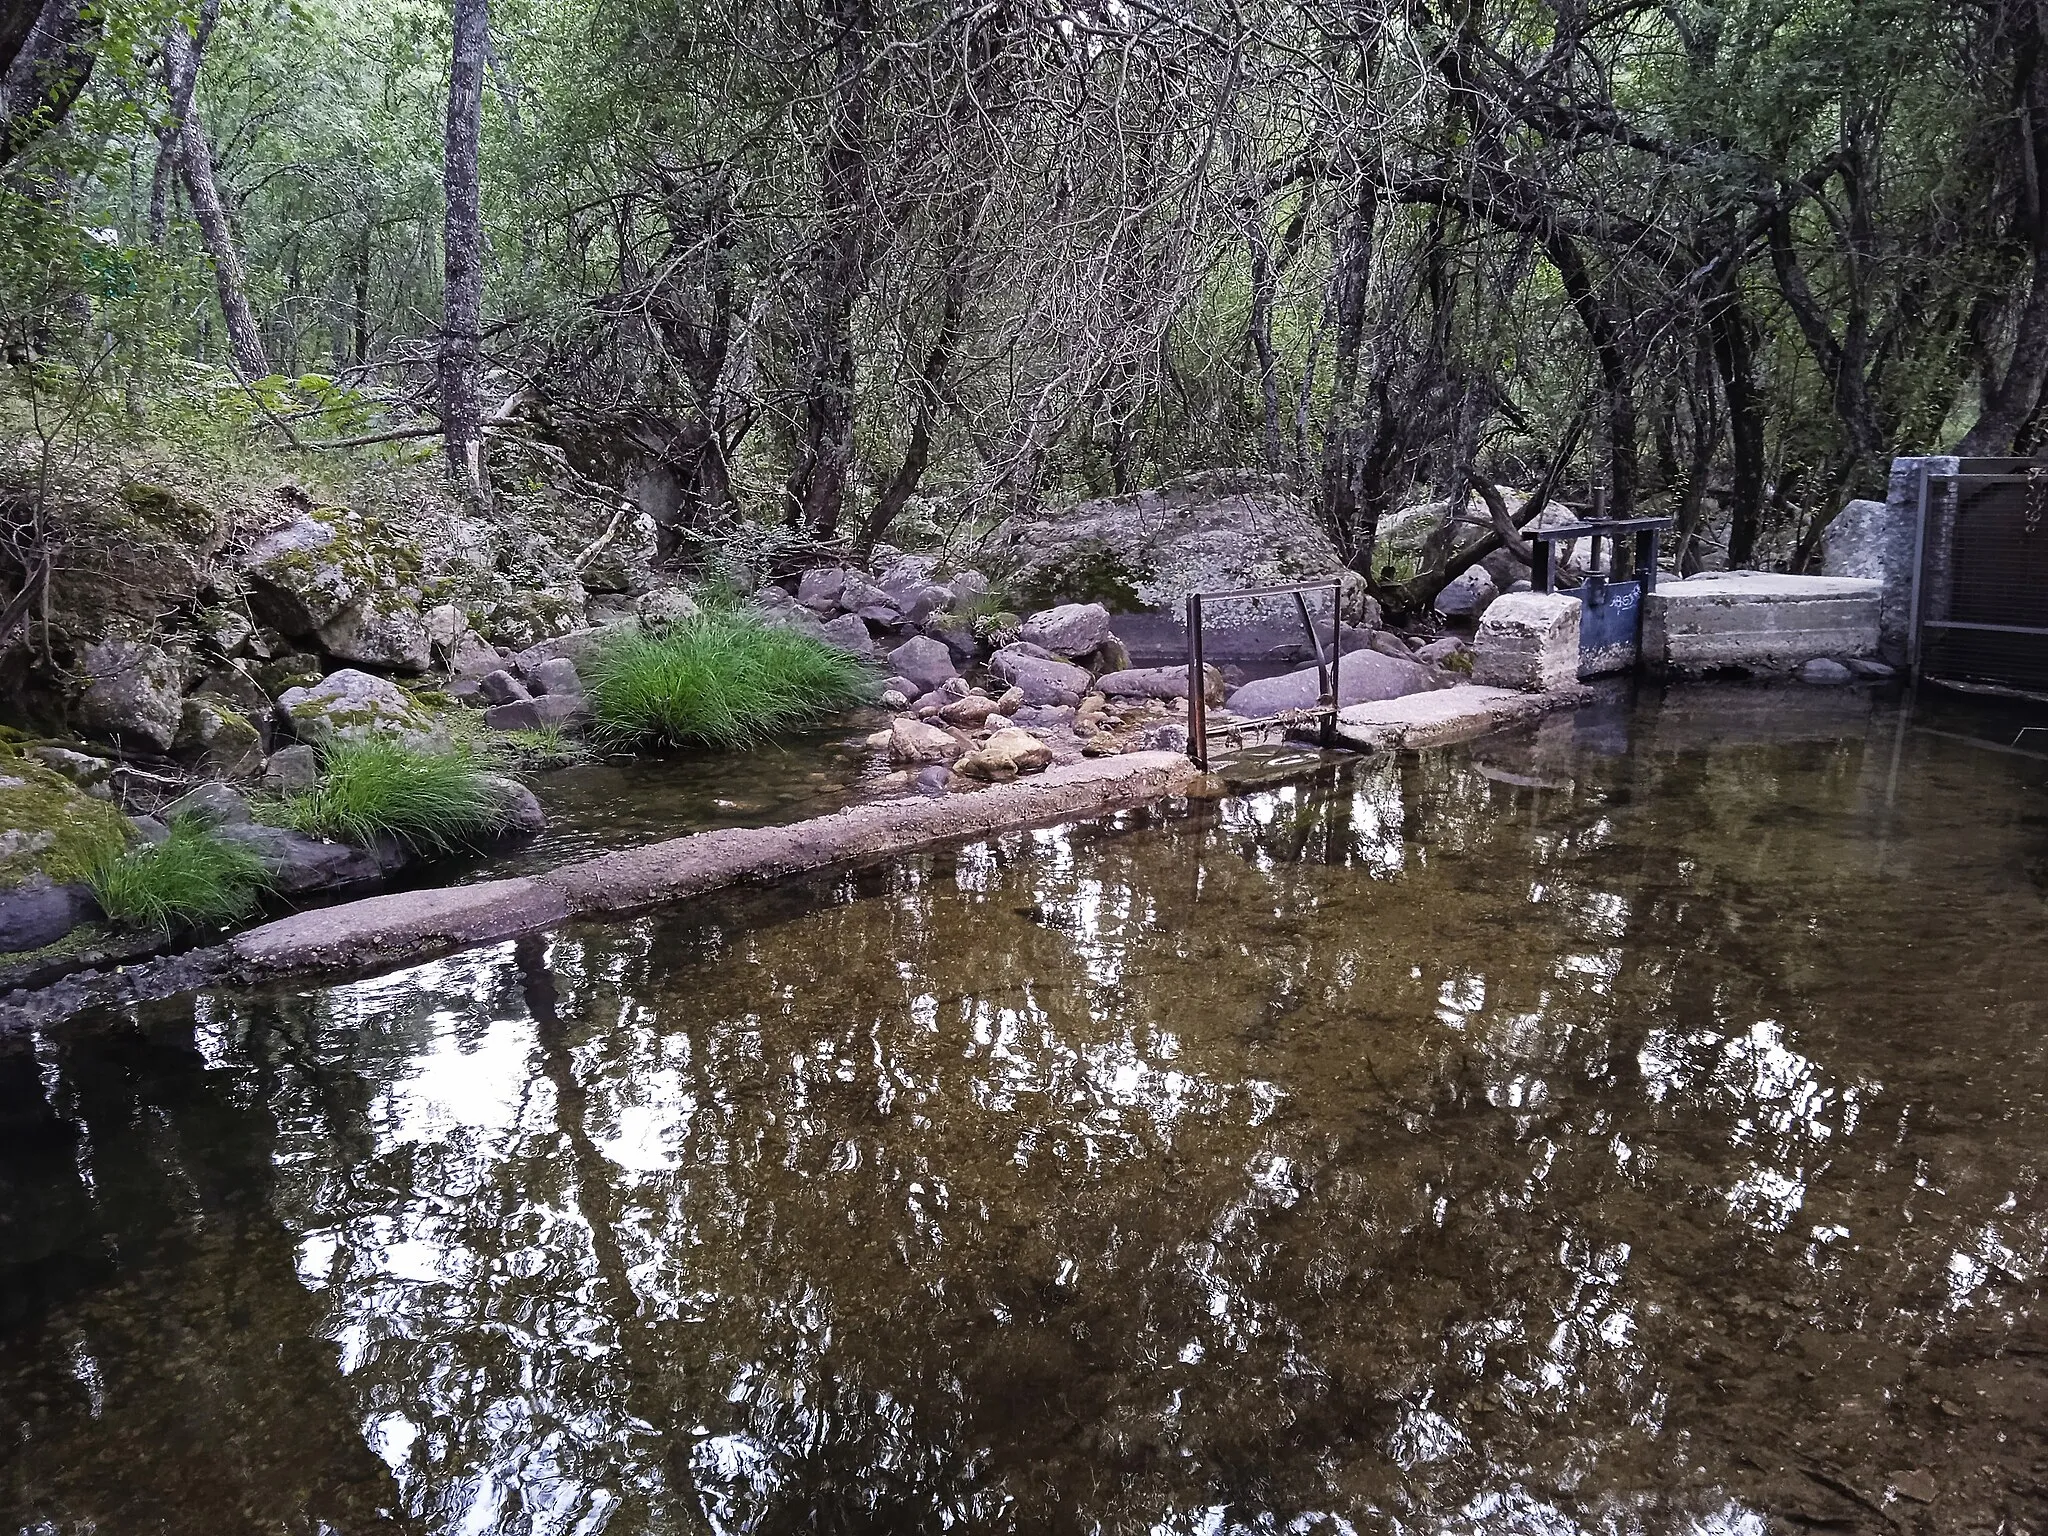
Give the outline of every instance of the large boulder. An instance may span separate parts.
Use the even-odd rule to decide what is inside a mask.
[[[1457,576],[1437,594],[1434,603],[1437,612],[1447,617],[1477,619],[1500,593],[1494,578],[1483,565],[1475,565]]]
[[[1887,505],[1884,501],[1858,499],[1848,502],[1824,529],[1823,574],[1830,577],[1848,577],[1883,580],[1886,574],[1885,543],[1887,532]]]
[[[1429,690],[1439,685],[1429,668],[1410,660],[1396,658],[1368,650],[1347,654],[1341,662],[1339,707],[1397,698]],[[1319,672],[1313,667],[1248,683],[1230,695],[1226,707],[1237,716],[1256,717],[1316,708],[1320,699]]]
[[[814,634],[823,642],[862,661],[876,661],[878,653],[865,621],[854,614],[846,614],[816,627]]]
[[[1189,693],[1187,665],[1126,670],[1105,674],[1096,680],[1095,689],[1111,698],[1170,700],[1185,700]],[[1222,672],[1212,666],[1205,666],[1205,696],[1210,703],[1221,703],[1228,691]]]
[[[900,715],[893,721],[889,731],[889,752],[893,761],[905,764],[950,764],[967,750],[965,743],[950,730]]]
[[[893,674],[909,679],[917,685],[919,693],[935,691],[959,675],[951,650],[938,640],[919,635],[888,652],[887,663]]]
[[[167,652],[153,644],[114,638],[88,645],[81,654],[82,687],[77,699],[76,716],[79,726],[96,739],[124,745],[141,745],[161,753],[169,748],[176,736],[183,711],[181,667]]]
[[[1180,608],[1189,592],[1289,583],[1336,576],[1343,563],[1327,534],[1282,477],[1246,470],[1218,470],[1179,479],[1156,489],[1015,516],[996,529],[989,541],[990,564],[1004,574],[1008,591],[1030,608],[1069,603],[1100,603],[1113,612]],[[1219,626],[1246,621],[1246,615],[1268,617],[1254,603],[1220,606],[1214,617]]]
[[[1030,615],[1021,626],[1021,639],[1060,656],[1075,658],[1089,656],[1111,636],[1111,620],[1107,609],[1099,603],[1068,603]]]
[[[338,515],[308,511],[261,537],[239,561],[258,617],[292,638],[309,636],[336,619],[363,595],[373,575],[344,536]]]
[[[429,746],[445,742],[445,732],[427,709],[390,680],[352,669],[334,672],[315,686],[288,690],[278,701],[278,711],[300,741],[320,747],[341,739],[360,739],[381,735]]]
[[[424,672],[432,665],[432,644],[425,619],[417,607],[392,594],[371,591],[317,629],[319,644],[330,655],[341,660],[412,674]]]
[[[1090,686],[1090,675],[1086,669],[1048,657],[1026,642],[1008,646],[996,653],[988,665],[991,673],[1020,692],[1024,703],[1036,705],[1077,705]]]
[[[212,557],[221,549],[226,523],[217,510],[180,491],[129,481],[109,494],[97,493],[52,507],[64,556],[51,572],[48,596],[51,625],[58,632],[82,641],[117,632],[139,632],[156,626],[166,614],[189,605],[208,579]]]

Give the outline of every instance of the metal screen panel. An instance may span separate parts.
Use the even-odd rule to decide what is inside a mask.
[[[1971,474],[1930,479],[1919,569],[1918,669],[1928,678],[2048,695],[2048,466],[2035,463],[2018,472]]]

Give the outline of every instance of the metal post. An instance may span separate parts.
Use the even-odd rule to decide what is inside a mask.
[[[1208,765],[1206,722],[1206,678],[1203,660],[1202,595],[1198,591],[1187,598],[1187,626],[1189,646],[1188,681],[1188,752],[1195,765],[1206,772]]]
[[[1342,604],[1342,578],[1332,584],[1330,687],[1330,711],[1321,725],[1321,744],[1326,751],[1336,746],[1337,713],[1341,707],[1341,670],[1343,650],[1341,611]]]
[[[1532,589],[1537,592],[1548,593],[1554,591],[1553,557],[1554,542],[1538,536],[1532,542]]]
[[[1642,596],[1646,598],[1655,590],[1661,556],[1660,530],[1655,527],[1639,531],[1636,538],[1636,576],[1640,579]]]
[[[1920,669],[1920,616],[1927,520],[1930,514],[1930,472],[1924,457],[1919,465],[1918,510],[1915,532],[1908,621],[1907,660],[1909,672],[1917,679]]]

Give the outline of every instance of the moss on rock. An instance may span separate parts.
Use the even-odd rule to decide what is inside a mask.
[[[83,880],[102,858],[124,846],[130,833],[125,817],[110,804],[88,796],[68,780],[23,756],[0,752],[0,887],[12,886],[40,873],[60,884]]]

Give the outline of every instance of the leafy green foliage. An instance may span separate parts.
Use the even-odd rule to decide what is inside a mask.
[[[417,850],[440,851],[487,837],[500,826],[502,809],[489,784],[491,764],[477,752],[463,747],[446,751],[422,750],[385,737],[337,741],[323,752],[322,775],[312,788],[287,796],[280,811],[283,822],[296,830],[365,847],[386,834]]]
[[[255,907],[270,878],[252,850],[224,840],[195,817],[178,817],[171,822],[167,839],[102,860],[89,877],[96,898],[109,919],[131,926],[169,931],[175,928],[220,926],[243,917]]]
[[[743,612],[716,608],[660,637],[636,634],[613,641],[587,670],[586,689],[601,735],[610,741],[735,746],[761,740],[777,729],[845,708],[871,695],[874,679],[870,667],[818,640],[789,630],[769,627]]]

